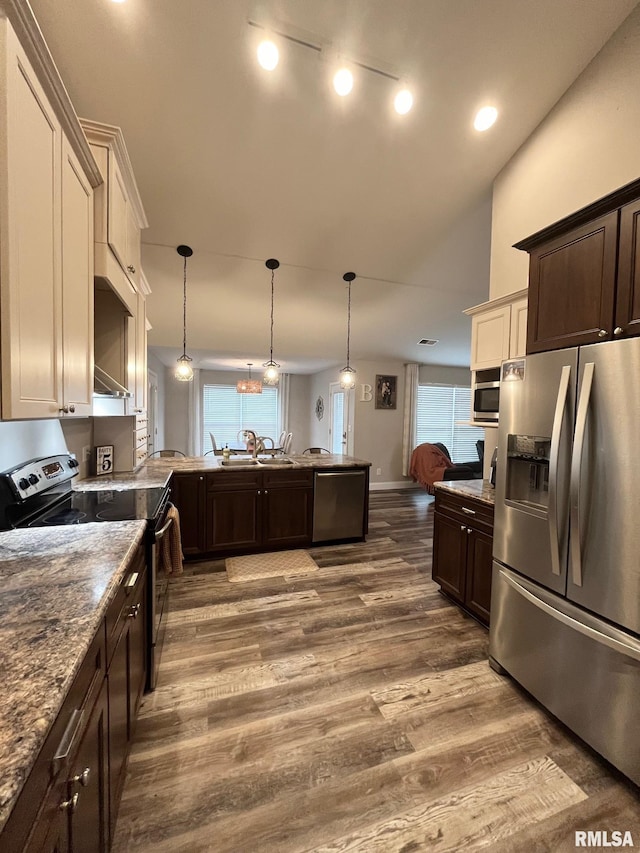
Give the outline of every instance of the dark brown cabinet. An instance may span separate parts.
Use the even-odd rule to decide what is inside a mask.
[[[18,799],[0,835],[0,850],[23,851],[42,853],[105,853],[109,850],[137,714],[146,678],[146,568],[144,545],[139,545],[82,662]]]
[[[146,574],[144,564],[139,561],[133,563],[121,586],[121,593],[109,610],[113,617],[106,622],[113,627],[107,640],[109,658],[108,675],[109,727],[109,799],[110,831],[113,833],[126,772],[127,762],[135,728],[135,724],[146,678]]]
[[[516,244],[515,248],[526,250],[530,254],[527,338],[527,354],[633,336],[640,334],[640,248],[638,243],[640,216],[640,182],[635,182]]]
[[[442,591],[485,624],[489,624],[491,594],[493,509],[491,505],[471,497],[436,489],[432,577],[441,587]]]
[[[206,550],[205,531],[205,510],[206,502],[205,475],[196,473],[173,474],[171,481],[171,499],[178,510],[180,515],[180,526],[183,552],[185,556],[198,555]]]
[[[313,471],[309,469],[283,471],[220,472],[208,475],[206,523],[207,551],[232,552],[247,551],[292,546],[302,546],[311,543],[313,498]]]

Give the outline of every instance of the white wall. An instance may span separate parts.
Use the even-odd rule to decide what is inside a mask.
[[[88,447],[93,448],[93,422],[91,418],[67,418],[60,420],[62,431],[69,451],[75,454],[76,458],[80,461],[79,474],[79,479],[83,479],[89,476],[93,476],[92,464],[84,461],[83,454],[83,448]]]
[[[494,185],[490,281],[490,299],[519,290],[528,285],[528,254],[511,248],[516,242],[583,207],[640,176],[640,7],[639,5],[560,100],[555,107],[497,177]]]

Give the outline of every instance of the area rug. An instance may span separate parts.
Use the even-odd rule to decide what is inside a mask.
[[[318,566],[308,552],[304,550],[289,550],[276,552],[226,558],[225,565],[228,581],[236,583],[250,581],[264,578],[305,574],[318,570]]]

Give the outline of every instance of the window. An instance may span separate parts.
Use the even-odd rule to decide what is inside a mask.
[[[457,463],[478,459],[476,441],[483,438],[483,429],[464,425],[459,421],[468,421],[471,409],[471,389],[467,387],[436,385],[420,385],[418,389],[417,412],[417,444],[427,442],[432,443],[441,442],[448,448],[452,461]]]
[[[238,446],[238,431],[245,429],[250,429],[260,436],[269,436],[277,443],[278,431],[278,387],[263,387],[262,394],[242,394],[237,392],[236,385],[213,385],[205,384],[203,390],[203,451],[211,450],[210,433],[214,435],[218,447]]]

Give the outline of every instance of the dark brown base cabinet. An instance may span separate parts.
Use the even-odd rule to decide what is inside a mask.
[[[483,502],[437,489],[435,504],[432,579],[440,585],[443,592],[484,624],[488,626],[490,617],[493,529],[493,507]]]
[[[31,772],[0,836],[0,850],[12,853],[105,853],[109,850],[136,717],[146,677],[146,573],[144,549],[142,545],[135,554],[117,592],[77,674]]]
[[[291,469],[283,470],[254,470],[209,472],[205,475],[188,473],[174,475],[171,482],[172,500],[179,512],[183,550],[186,557],[207,554],[231,554],[291,547],[303,547],[311,543],[313,515],[313,469]]]
[[[313,490],[313,470],[295,470],[283,471],[247,472],[224,472],[208,475],[208,487],[206,505],[206,544],[208,552],[240,552],[310,545],[312,532]]]

